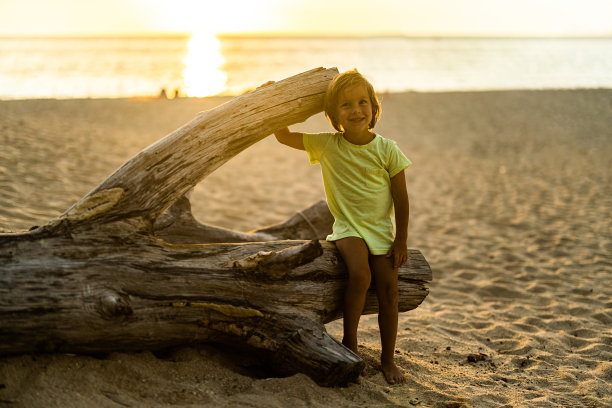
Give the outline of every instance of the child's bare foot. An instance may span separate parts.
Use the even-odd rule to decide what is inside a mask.
[[[406,380],[404,374],[400,368],[393,362],[389,364],[381,364],[382,371],[385,378],[390,385],[404,383]]]

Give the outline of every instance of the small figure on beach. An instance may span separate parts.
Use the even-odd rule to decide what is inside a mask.
[[[316,134],[293,132],[286,128],[276,131],[275,136],[280,143],[307,152],[311,164],[320,164],[329,208],[334,217],[333,232],[326,239],[335,243],[347,267],[349,276],[344,299],[344,333],[342,343],[354,352],[358,352],[357,329],[372,278],[375,284],[379,307],[378,321],[381,339],[381,369],[388,383],[395,384],[405,382],[404,372],[395,364],[394,357],[398,323],[398,268],[407,261],[407,243],[409,207],[404,171],[411,163],[398,148],[395,142],[384,138],[373,131],[381,112],[381,106],[371,83],[355,69],[336,76],[327,89],[325,100],[325,114],[336,131]],[[395,212],[395,228],[392,220]]]

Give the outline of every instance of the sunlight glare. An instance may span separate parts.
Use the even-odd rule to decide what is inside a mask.
[[[192,97],[203,97],[218,94],[224,90],[226,80],[226,76],[221,68],[224,62],[224,59],[220,51],[220,41],[211,33],[195,33],[188,42],[188,52],[184,60],[185,68],[183,72],[183,77],[187,96]]]

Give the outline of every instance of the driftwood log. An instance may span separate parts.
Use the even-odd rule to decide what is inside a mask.
[[[323,386],[342,384],[355,380],[363,368],[363,360],[328,335],[323,324],[342,317],[342,300],[346,279],[345,268],[333,244],[323,241],[333,221],[324,201],[302,211],[283,223],[246,234],[200,224],[193,218],[186,193],[211,172],[244,149],[282,127],[297,123],[322,110],[322,99],[329,82],[338,70],[321,68],[309,71],[235,98],[220,107],[201,113],[192,121],[135,156],[62,215],[39,228],[24,233],[0,234],[0,354],[51,352],[99,353],[104,351],[157,349],[198,342],[220,342],[256,350],[279,374],[306,373]],[[420,252],[411,249],[409,263],[400,269],[399,292],[400,312],[416,308],[427,295],[426,281],[431,280],[431,270]],[[371,289],[364,313],[377,313],[376,295]]]

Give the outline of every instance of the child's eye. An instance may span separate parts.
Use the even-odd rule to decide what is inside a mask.
[[[366,100],[362,100],[361,99],[360,104],[366,104],[369,102]]]

